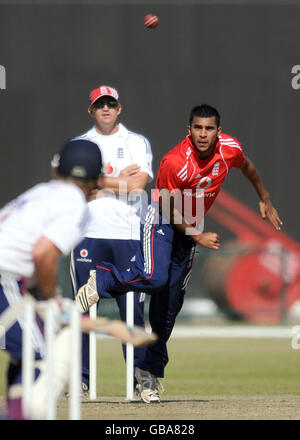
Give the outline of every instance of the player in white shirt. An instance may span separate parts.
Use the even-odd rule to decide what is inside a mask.
[[[57,279],[58,259],[61,254],[68,254],[80,241],[85,235],[90,217],[87,205],[87,200],[97,185],[97,180],[101,171],[101,154],[97,145],[89,141],[83,140],[67,141],[59,155],[55,155],[56,165],[56,179],[36,185],[5,206],[0,211],[0,314],[19,301],[27,289],[28,281],[34,277],[35,283],[34,295],[37,300],[54,298],[61,302],[57,290]],[[21,409],[21,393],[22,329],[23,321],[21,316],[16,323],[7,331],[5,339],[5,347],[10,356],[10,361],[7,373],[7,391],[8,416],[12,419],[19,419],[23,417]],[[44,355],[44,340],[42,332],[42,322],[37,320],[34,326],[33,337],[36,361],[42,359]],[[36,367],[35,374],[35,380],[38,376],[39,372]]]
[[[117,90],[109,86],[99,86],[90,93],[89,115],[94,119],[94,126],[84,134],[75,139],[87,139],[97,144],[101,151],[103,163],[102,175],[99,180],[100,191],[95,199],[89,202],[91,221],[84,240],[73,251],[71,261],[71,275],[74,293],[88,280],[90,270],[95,269],[100,262],[107,261],[126,269],[134,257],[139,244],[140,232],[140,192],[153,177],[152,166],[152,153],[149,141],[143,136],[128,130],[125,126],[118,122],[118,118],[122,110]],[[83,371],[83,389],[88,390],[89,382],[89,341],[87,335],[83,335],[83,355],[82,359]],[[144,326],[144,301],[145,295],[141,293],[135,293],[134,306],[134,325]],[[126,294],[117,299],[121,320],[126,321]],[[135,348],[134,353],[135,364],[144,356],[145,348]],[[126,353],[123,345],[124,358]]]

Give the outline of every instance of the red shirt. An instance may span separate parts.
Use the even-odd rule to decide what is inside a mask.
[[[243,165],[245,158],[241,145],[237,139],[226,134],[222,133],[219,137],[213,153],[211,156],[203,160],[199,158],[199,152],[194,146],[190,136],[186,136],[186,138],[166,154],[162,159],[158,173],[156,183],[156,188],[160,189],[164,188],[171,192],[180,190],[182,195],[182,207],[179,209],[189,223],[193,225],[199,224],[213,203],[219,192],[222,184],[231,168],[234,167],[239,168]]]

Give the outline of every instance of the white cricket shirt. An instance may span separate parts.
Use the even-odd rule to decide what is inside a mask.
[[[30,278],[34,274],[33,247],[42,236],[49,238],[63,254],[67,255],[85,236],[89,217],[89,212],[83,192],[74,184],[58,180],[52,180],[47,183],[41,183],[28,190],[8,204],[0,212],[0,271],[10,272],[20,277]]]
[[[86,237],[95,238],[118,239],[128,239],[139,240],[140,236],[140,197],[134,196],[118,195],[109,190],[108,194],[105,190],[106,195],[89,202],[91,218],[87,232]],[[75,139],[85,139],[96,143],[99,147],[102,155],[103,167],[102,171],[104,176],[113,177],[118,177],[122,169],[133,164],[137,164],[141,167],[141,171],[149,174],[149,180],[153,179],[152,162],[152,153],[150,143],[144,136],[130,131],[122,124],[118,124],[118,131],[111,135],[103,135],[98,133],[94,127],[84,134]]]

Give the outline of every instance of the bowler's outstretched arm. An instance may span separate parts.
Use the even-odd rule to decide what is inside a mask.
[[[275,228],[275,229],[280,230],[281,228],[282,222],[280,218],[276,209],[274,208],[270,199],[270,196],[264,185],[262,180],[253,162],[246,156],[243,166],[240,168],[245,177],[251,182],[254,187],[260,198],[259,206],[262,219],[268,219]]]

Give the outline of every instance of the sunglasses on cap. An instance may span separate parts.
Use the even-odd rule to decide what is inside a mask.
[[[105,100],[98,100],[100,101],[96,101],[93,105],[94,108],[98,109],[102,109],[106,104],[108,107],[109,108],[117,108],[118,104],[118,101],[114,100],[107,101]]]

